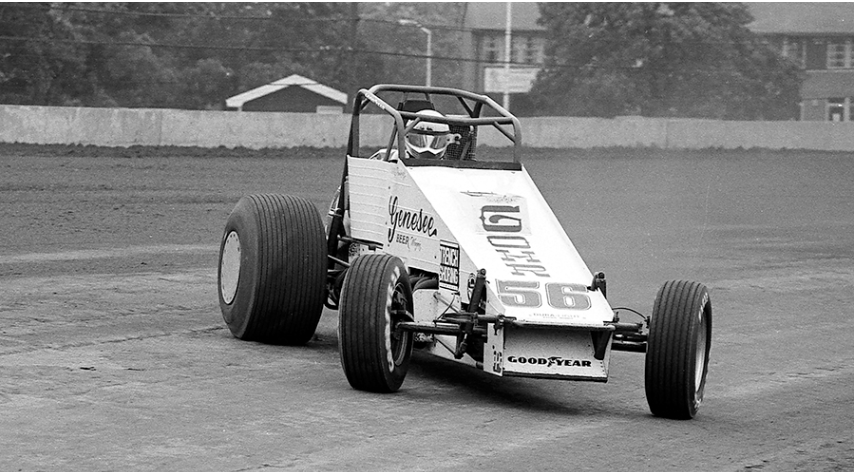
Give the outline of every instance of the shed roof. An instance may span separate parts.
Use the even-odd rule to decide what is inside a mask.
[[[324,85],[320,84],[313,80],[296,74],[287,77],[228,98],[226,100],[226,106],[230,108],[241,108],[244,104],[248,102],[269,94],[286,88],[290,86],[298,86],[345,105],[347,104],[347,94]]]
[[[854,11],[852,2],[831,3],[825,2],[771,2],[767,3],[757,2],[749,2],[747,6],[756,20],[747,26],[756,33],[765,34],[802,34],[806,35],[829,34],[853,34],[853,15]]]

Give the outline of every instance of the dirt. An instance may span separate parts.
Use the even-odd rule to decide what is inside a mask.
[[[853,469],[853,165],[852,154],[760,151],[707,151],[686,153],[628,149],[580,151],[528,150],[524,163],[590,267],[607,273],[611,303],[649,311],[657,287],[668,278],[694,278],[710,286],[714,312],[711,365],[705,402],[694,421],[667,421],[650,416],[643,394],[644,354],[615,352],[607,385],[497,378],[417,354],[401,392],[389,396],[351,390],[338,363],[335,311],[325,311],[315,339],[304,347],[272,346],[235,340],[223,324],[216,298],[217,247],[227,215],[243,194],[274,192],[305,196],[324,213],[341,174],[343,149],[251,150],[1,145],[0,150],[0,401],[0,470],[492,470],[575,470],[832,471]]]

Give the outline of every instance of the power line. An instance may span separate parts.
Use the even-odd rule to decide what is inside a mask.
[[[577,64],[536,64],[511,61],[511,65],[525,66],[548,70],[623,70],[639,72],[646,70],[642,67],[631,65],[576,63]],[[380,52],[368,50],[337,48],[311,49],[302,49],[293,48],[286,51],[288,52],[325,53],[378,54],[419,59],[425,59],[425,55],[388,52]],[[712,71],[722,72],[721,67],[712,65],[707,67],[699,66],[674,65],[670,67],[657,66],[657,72],[706,73]],[[487,67],[499,67],[505,63],[480,61],[476,59],[440,56],[432,56],[433,59],[460,62],[479,63]],[[32,63],[47,59],[45,55],[35,54],[16,54],[14,58],[26,58]],[[251,48],[229,47],[229,52],[243,52],[247,50],[275,51],[281,51],[285,49],[269,48]],[[111,58],[99,58],[89,57],[85,61],[98,63],[109,62]],[[204,49],[219,49],[216,47],[189,45],[182,45],[181,48]],[[153,46],[146,43],[124,43],[115,45],[122,46]],[[27,38],[14,38],[0,37],[0,41],[7,39],[30,40]],[[164,48],[173,47],[170,45],[158,45]],[[65,40],[61,42],[79,42],[81,41]],[[5,58],[0,55],[0,64]],[[96,42],[95,44],[112,44]],[[86,45],[91,42],[81,42]]]
[[[195,50],[221,50],[235,52],[287,52],[310,53],[343,53],[370,54],[424,59],[426,55],[408,53],[392,52],[355,48],[348,46],[322,46],[314,48],[243,46],[201,45],[152,43],[125,41],[104,41],[52,38],[40,38],[9,36],[0,36],[0,41],[7,41],[53,43],[116,46],[186,49]],[[482,62],[475,59],[432,55],[432,59],[467,62]]]
[[[32,5],[20,4],[13,7],[20,8],[47,11],[53,10],[73,12],[95,13],[107,15],[126,16],[138,16],[163,18],[243,21],[274,21],[278,24],[300,24],[308,22],[351,22],[355,20],[362,22],[370,22],[391,25],[397,27],[406,27],[395,20],[391,20],[372,18],[345,16],[330,18],[277,18],[270,16],[257,16],[223,15],[215,13],[205,14],[181,13],[149,12],[129,10],[116,10],[89,8],[74,6],[46,7],[39,5]],[[469,28],[435,24],[422,23],[424,27],[432,29],[465,32],[477,31]]]

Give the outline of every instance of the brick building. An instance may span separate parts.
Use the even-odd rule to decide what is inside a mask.
[[[800,120],[853,121],[853,106],[853,3],[747,3],[756,21],[748,26],[753,31],[766,37],[771,47],[797,62],[805,71],[806,78],[801,89]],[[464,46],[477,61],[466,65],[463,87],[497,96],[504,90],[502,69],[505,56],[506,3],[492,2],[468,2],[464,24],[470,35]],[[512,69],[510,79],[514,105],[526,102],[525,94],[543,62],[543,53],[546,41],[546,29],[537,23],[540,13],[536,3],[516,3],[512,4],[512,36],[511,55]]]

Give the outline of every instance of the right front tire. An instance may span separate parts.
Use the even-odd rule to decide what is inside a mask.
[[[703,399],[708,369],[712,323],[712,309],[708,289],[698,282],[686,281],[669,281],[662,286],[656,297],[651,317],[645,365],[645,392],[651,412],[657,416],[674,419],[690,419],[695,416]]]
[[[228,218],[221,243],[218,274],[219,302],[224,320],[234,336],[240,339],[277,344],[299,345],[307,343],[313,335],[320,319],[325,295],[326,253],[323,223],[315,206],[306,199],[283,195],[254,195],[242,197]]]
[[[399,258],[383,254],[367,254],[356,258],[346,274],[342,289],[339,310],[339,348],[342,367],[351,386],[356,389],[374,392],[387,393],[398,391],[403,382],[407,372],[413,347],[413,333],[406,332],[396,335],[396,325],[407,317],[401,313],[412,312],[412,292],[406,268]]]

